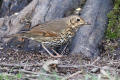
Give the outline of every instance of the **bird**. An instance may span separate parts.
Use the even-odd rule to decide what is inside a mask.
[[[34,40],[41,43],[42,47],[47,51],[47,54],[48,52],[50,56],[55,57],[59,57],[63,56],[61,55],[54,50],[54,48],[61,45],[66,43],[70,40],[71,40],[73,36],[74,36],[76,32],[81,26],[82,25],[89,24],[87,23],[86,23],[84,19],[78,15],[72,15],[67,17],[51,20],[52,21],[48,21],[44,23],[39,24],[33,27],[28,31],[22,32],[23,33],[18,33],[14,35],[13,36],[26,38]],[[53,55],[46,47],[46,46],[51,48],[52,51],[55,52],[56,55]]]

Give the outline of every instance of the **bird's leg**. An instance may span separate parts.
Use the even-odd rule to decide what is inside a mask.
[[[51,50],[58,56],[56,57],[61,57],[63,56],[58,53],[53,49]]]
[[[69,43],[67,43],[63,49],[61,53],[62,54],[63,54],[67,47]]]
[[[63,57],[58,55],[56,56],[55,56],[47,49],[43,43],[41,43],[42,46],[45,50],[50,56],[56,58],[61,57]]]
[[[18,41],[23,42],[24,42],[25,39],[22,37],[18,37]]]
[[[54,55],[47,49],[43,43],[41,44],[42,46],[45,50],[50,56],[54,57]]]

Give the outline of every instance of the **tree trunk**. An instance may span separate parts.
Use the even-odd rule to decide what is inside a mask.
[[[86,1],[84,0],[34,0],[29,3],[29,1],[25,3],[25,5],[28,4],[26,7],[22,8],[19,7],[19,10],[13,11],[11,10],[12,8],[9,9],[9,5],[7,8],[8,12],[7,11],[5,12],[3,11],[4,14],[1,14],[1,16],[9,15],[6,17],[0,18],[0,38],[3,42],[7,42],[9,40],[4,37],[5,36],[6,36],[18,33],[19,32],[22,30],[26,30],[26,28],[32,27],[38,24],[43,23],[46,21],[49,21],[54,19],[63,17],[71,15],[74,9],[78,7],[81,3],[82,1]],[[106,16],[108,12],[111,8],[112,4],[112,0],[87,0],[86,4],[81,14],[81,16],[88,22],[92,24],[88,26],[88,25],[82,27],[77,33],[74,39],[73,38],[71,53],[77,54],[78,53],[80,54],[81,52],[85,55],[89,57],[96,55],[98,55],[99,51],[98,50],[98,44],[101,40],[104,34],[103,34],[105,30],[105,25],[107,21],[107,16]],[[31,42],[27,45],[33,44],[33,42]],[[17,2],[22,1],[20,0],[16,0]],[[9,2],[11,0],[5,0]],[[15,4],[11,2],[11,6],[13,4]],[[35,47],[35,45],[32,45],[32,47]],[[4,5],[3,3],[2,8]],[[14,12],[18,11],[17,12],[17,13]],[[18,12],[19,11],[21,12]],[[98,36],[100,37],[97,37]]]
[[[59,18],[70,15],[71,14],[67,14],[69,13],[73,12],[71,11],[73,10],[79,6],[83,0],[63,0],[65,1],[61,0],[34,0],[30,2],[30,1],[27,2],[26,0],[25,2],[23,0],[22,1],[24,4],[25,5],[21,7],[24,9],[21,10],[21,9],[20,5],[13,6],[15,5],[15,3],[13,2],[19,3],[21,2],[21,0],[17,0],[13,1],[9,0],[4,0],[2,6],[3,9],[1,9],[1,16],[3,16],[3,18],[0,18],[0,35],[1,33],[0,38],[1,40],[0,41],[6,42],[10,40],[9,39],[4,37],[5,36],[6,36],[18,33],[19,32],[22,30],[25,30],[27,26],[32,27],[38,24],[43,23],[46,21],[48,21],[54,19]],[[14,9],[19,9],[17,10],[13,10],[13,8],[14,6]],[[34,47],[36,46],[32,45],[30,46]],[[31,43],[29,45],[34,43],[29,42]],[[21,11],[19,12],[18,12],[20,9]],[[27,4],[29,5],[25,6]],[[6,16],[7,15],[9,16]]]
[[[24,8],[31,0],[30,1],[28,0],[3,0],[3,2],[1,2],[2,0],[0,2],[2,3],[0,13],[0,17],[9,16],[15,13],[16,12],[18,12]]]
[[[82,53],[88,57],[93,57],[98,56],[100,52],[99,51],[98,46],[102,39],[102,38],[104,35],[105,30],[107,26],[106,23],[107,25],[107,14],[112,8],[112,0],[87,0],[86,4],[85,5],[81,14],[83,15],[81,15],[85,20],[86,21],[88,22],[92,25],[86,25],[82,26],[76,34],[75,38],[73,38],[72,46],[71,51],[72,54],[78,54]]]

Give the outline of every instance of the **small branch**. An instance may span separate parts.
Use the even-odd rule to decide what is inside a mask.
[[[56,77],[56,75],[49,74],[40,72],[35,73],[37,72],[35,72],[23,70],[19,70],[19,72],[26,73],[33,74],[38,77],[38,76],[42,75],[52,77]],[[62,76],[58,76],[60,78],[64,78]]]
[[[100,57],[96,57],[98,58],[95,60],[93,60],[95,61],[90,64],[93,65],[98,61],[100,60]]]
[[[12,64],[4,63],[0,63],[0,66],[9,67],[26,67],[26,65],[24,64]],[[40,64],[34,65],[29,65],[27,64],[28,67],[39,67],[43,65],[39,63]]]
[[[82,71],[78,71],[76,72],[71,75],[67,77],[62,79],[62,80],[66,80],[71,78],[81,73],[82,73]]]

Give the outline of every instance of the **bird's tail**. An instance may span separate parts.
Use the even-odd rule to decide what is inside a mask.
[[[22,37],[24,35],[21,33],[16,33],[18,34],[7,35],[3,37],[5,38],[9,38],[18,37]]]

